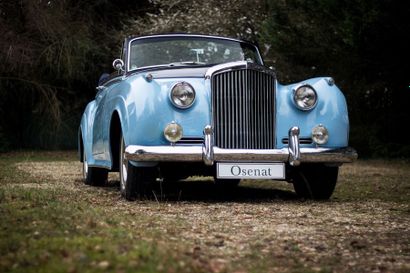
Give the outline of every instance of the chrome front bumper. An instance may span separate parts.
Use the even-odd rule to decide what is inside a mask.
[[[333,163],[349,163],[357,159],[357,152],[351,147],[335,149],[329,148],[300,148],[299,141],[299,128],[293,126],[289,131],[289,147],[280,149],[257,150],[237,149],[222,149],[213,145],[212,127],[206,126],[204,130],[204,142],[203,146],[149,146],[131,145],[126,148],[125,153],[125,158],[132,161],[171,162],[183,162],[203,162],[207,165],[211,165],[215,162],[231,161],[235,162],[239,161],[254,162],[289,162],[292,166],[297,166],[302,162]]]

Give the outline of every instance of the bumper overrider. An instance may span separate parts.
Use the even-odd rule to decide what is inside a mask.
[[[297,166],[302,162],[319,163],[350,163],[357,159],[357,153],[352,147],[340,148],[300,148],[299,141],[299,127],[293,127],[289,129],[289,144],[288,148],[276,149],[263,149],[259,150],[251,149],[222,149],[213,145],[213,131],[211,126],[206,126],[204,130],[204,144],[201,146],[149,146],[131,145],[126,147],[125,154],[125,158],[132,161],[171,162],[202,162],[210,166],[217,162],[289,162],[290,165]]]

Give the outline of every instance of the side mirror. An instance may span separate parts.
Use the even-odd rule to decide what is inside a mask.
[[[119,59],[115,59],[112,64],[114,69],[118,71],[118,72],[122,72],[125,71],[124,68],[124,64],[123,60]]]

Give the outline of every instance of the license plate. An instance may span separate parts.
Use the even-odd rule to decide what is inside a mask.
[[[217,178],[232,179],[285,179],[285,168],[284,163],[217,163]]]

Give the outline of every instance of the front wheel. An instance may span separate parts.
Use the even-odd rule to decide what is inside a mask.
[[[120,187],[121,195],[127,200],[132,201],[138,199],[142,199],[147,198],[150,194],[150,189],[153,181],[155,180],[154,169],[149,167],[137,167],[133,165],[127,160],[125,158],[125,145],[123,137],[121,135],[120,148],[120,164],[119,168],[120,174]]]
[[[332,195],[336,185],[338,174],[338,167],[329,167],[322,164],[307,164],[301,166],[294,169],[293,182],[294,189],[296,193],[299,197],[310,199],[320,200],[324,200],[329,199],[331,195]]]

